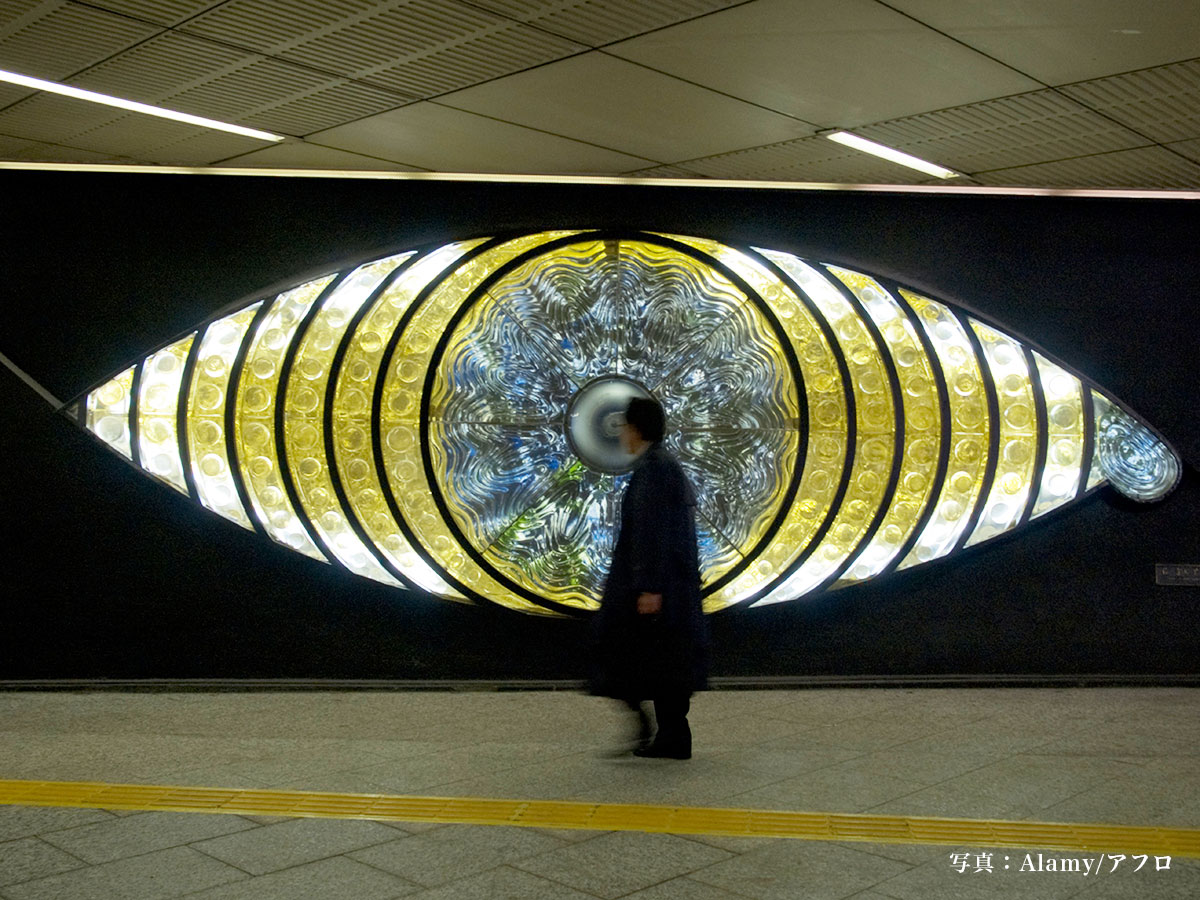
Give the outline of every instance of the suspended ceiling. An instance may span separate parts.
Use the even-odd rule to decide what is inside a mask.
[[[274,144],[0,83],[0,161],[539,174],[585,174],[916,185],[939,180],[830,142],[821,133],[843,128],[964,173],[958,184],[1034,187],[1195,188],[1200,185],[1200,2],[1187,0],[468,0],[0,0],[0,68],[289,136]]]

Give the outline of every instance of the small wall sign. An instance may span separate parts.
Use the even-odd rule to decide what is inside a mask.
[[[1161,564],[1156,564],[1156,583],[1160,585],[1200,585],[1200,564]]]

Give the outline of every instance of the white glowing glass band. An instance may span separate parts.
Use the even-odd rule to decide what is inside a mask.
[[[0,69],[0,80],[38,90],[51,92],[74,98],[103,104],[145,114],[161,117],[207,128],[229,132],[256,139],[275,142],[285,140],[284,136],[193,115],[69,86]]]
[[[943,179],[959,177],[961,173],[956,172],[886,146],[846,132],[839,131],[824,135],[829,139],[852,148]]]

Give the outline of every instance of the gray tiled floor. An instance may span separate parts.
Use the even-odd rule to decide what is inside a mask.
[[[516,798],[536,798],[1200,827],[1200,690],[1184,688],[1092,689],[850,689],[706,693],[693,701],[696,757],[685,763],[603,757],[624,726],[618,710],[597,699],[566,693],[0,693],[0,778],[103,781]],[[768,900],[774,898],[890,900],[1003,897],[1096,900],[1200,897],[1200,861],[1177,858],[1163,871],[1128,860],[1102,875],[1028,870],[1022,850],[520,828],[0,806],[0,898],[135,900],[188,896],[208,900],[263,898],[596,900]],[[963,873],[952,866],[954,852],[967,854],[973,864]],[[991,871],[974,864],[986,852]]]

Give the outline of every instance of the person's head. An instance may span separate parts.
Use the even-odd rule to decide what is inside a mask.
[[[655,443],[663,439],[665,428],[665,415],[662,405],[657,401],[649,398],[635,397],[629,401],[625,416],[626,426],[625,433],[629,436],[631,444],[635,447],[642,442]]]

